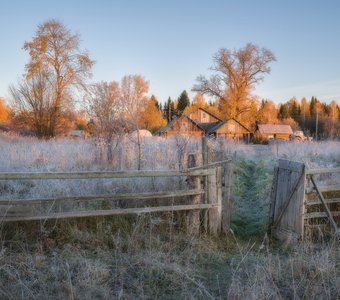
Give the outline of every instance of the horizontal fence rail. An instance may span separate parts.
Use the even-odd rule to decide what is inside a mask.
[[[131,200],[129,199],[138,200],[152,199],[156,198],[159,199],[181,197],[199,195],[205,194],[205,190],[184,190],[186,191],[168,192],[163,192],[141,193],[127,193],[123,194],[103,195],[92,195],[84,196],[64,197],[55,198],[35,199],[29,199],[21,200],[23,199],[4,200],[0,200],[0,205],[19,205],[42,204],[51,202],[55,203],[66,202],[70,201],[75,202],[96,201],[115,200],[113,201],[122,200]]]
[[[12,172],[0,173],[0,181],[27,181],[64,180],[121,179],[175,177],[187,177],[186,182],[187,188],[176,190],[156,192],[152,191],[137,193],[120,193],[54,197],[35,199],[0,199],[0,222],[44,220],[54,219],[90,217],[95,216],[108,216],[162,212],[187,211],[187,222],[188,230],[194,234],[199,233],[200,224],[205,224],[204,229],[215,235],[229,226],[230,219],[222,216],[227,213],[222,208],[222,195],[227,194],[229,203],[232,172],[230,159],[202,166],[197,167],[199,160],[197,155],[189,155],[188,168],[184,170],[151,170],[118,172],[106,171],[74,172]],[[208,213],[200,214],[200,210],[208,210]],[[130,207],[139,204],[138,207]],[[223,190],[227,188],[227,193]]]
[[[48,172],[42,172],[20,173],[0,173],[0,180],[31,180],[66,179],[105,179],[124,178],[163,177],[193,176],[204,176],[211,175],[215,172],[213,168],[207,169],[202,167],[191,170],[189,169],[185,171],[139,171],[117,172],[102,172],[98,171],[92,172],[54,172],[56,173]]]

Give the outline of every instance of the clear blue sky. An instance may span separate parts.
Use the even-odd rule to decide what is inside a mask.
[[[272,71],[257,88],[255,93],[261,97],[271,99],[277,103],[289,100],[293,95],[298,98],[316,96],[322,101],[336,100],[340,104],[340,1],[288,0],[283,1],[217,0],[202,1],[186,0],[154,1],[64,0],[53,1],[41,0],[0,0],[0,96],[8,97],[8,86],[18,80],[24,72],[24,67],[29,58],[22,48],[24,41],[32,39],[38,25],[53,17],[64,23],[71,31],[80,33],[82,38],[82,47],[87,49],[96,63],[94,68],[92,82],[118,80],[126,74],[142,74],[150,83],[150,94],[155,94],[159,101],[165,101],[169,96],[175,100],[185,88],[189,92],[195,83],[197,75],[209,75],[208,69],[212,62],[212,55],[222,48],[237,49],[250,42],[269,49],[277,56],[277,62],[271,64]]]

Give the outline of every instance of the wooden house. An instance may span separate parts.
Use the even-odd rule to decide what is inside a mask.
[[[159,135],[164,136],[166,137],[175,135],[194,136],[203,136],[204,134],[204,130],[194,121],[187,116],[187,115],[184,114],[178,118],[175,118],[159,131]]]
[[[258,124],[255,131],[254,135],[261,138],[265,140],[274,139],[279,139],[287,141],[291,140],[290,139],[290,137],[293,133],[292,129],[290,125],[274,124]]]
[[[188,117],[196,122],[196,123],[205,124],[211,123],[222,122],[223,120],[219,118],[207,110],[202,108],[198,108],[198,109],[192,112],[188,115]]]
[[[179,134],[189,136],[199,136],[222,137],[239,141],[242,140],[249,143],[250,135],[250,131],[244,126],[234,118],[229,119],[224,121],[210,112],[202,108],[199,108],[188,115],[184,114],[179,118],[175,119],[162,129],[159,131],[160,135],[167,136]]]
[[[213,129],[213,134],[217,137],[223,137],[227,139],[230,139],[238,141],[243,141],[249,143],[251,134],[250,130],[247,128],[241,123],[235,119],[233,118],[232,118],[225,121],[221,125],[216,128]]]

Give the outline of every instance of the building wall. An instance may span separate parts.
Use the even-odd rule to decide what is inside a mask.
[[[224,137],[228,139],[234,139],[241,140],[246,139],[246,138],[249,134],[250,133],[239,124],[233,120],[228,120],[224,125],[217,129],[216,133],[218,137]]]
[[[200,109],[197,110],[189,114],[189,118],[193,120],[198,123],[205,123],[216,122],[220,121],[216,118],[205,112]]]
[[[260,137],[266,140],[271,139],[281,139],[287,141],[291,140],[290,139],[290,134],[284,133],[268,133],[262,134],[258,131],[256,131],[255,134],[255,136]]]

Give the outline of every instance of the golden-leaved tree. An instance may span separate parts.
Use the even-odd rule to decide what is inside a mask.
[[[258,123],[263,124],[278,124],[280,123],[277,116],[278,116],[278,111],[273,101],[267,100],[263,100],[265,101],[262,101],[261,105],[258,111],[257,118]]]
[[[270,69],[269,64],[276,60],[274,54],[269,50],[265,48],[261,48],[256,45],[249,43],[243,48],[233,51],[223,48],[218,51],[213,58],[213,65],[211,68],[213,75],[209,78],[200,75],[197,79],[198,83],[194,86],[193,90],[206,94],[215,98],[219,103],[220,109],[225,119],[234,118],[245,121],[246,118],[240,118],[256,106],[256,99],[250,94],[255,86],[264,79],[264,75],[270,73]]]
[[[166,121],[163,117],[163,116],[162,112],[158,109],[157,105],[157,101],[155,97],[155,96],[152,95],[149,100],[148,100],[145,108],[141,113],[139,119],[139,127],[143,129],[146,129],[153,133],[157,132],[158,130],[166,125]]]
[[[4,123],[8,121],[9,115],[9,109],[6,104],[3,98],[0,97],[0,123]]]
[[[25,42],[24,49],[29,52],[30,60],[26,67],[26,73],[23,80],[16,86],[11,86],[10,89],[13,99],[15,109],[17,114],[27,117],[27,122],[39,138],[50,138],[55,136],[64,129],[64,119],[72,104],[74,88],[85,87],[86,79],[91,76],[91,70],[94,63],[90,58],[87,52],[80,49],[80,36],[77,34],[73,34],[60,22],[56,20],[50,20],[40,25],[39,25],[35,35],[31,41]]]

